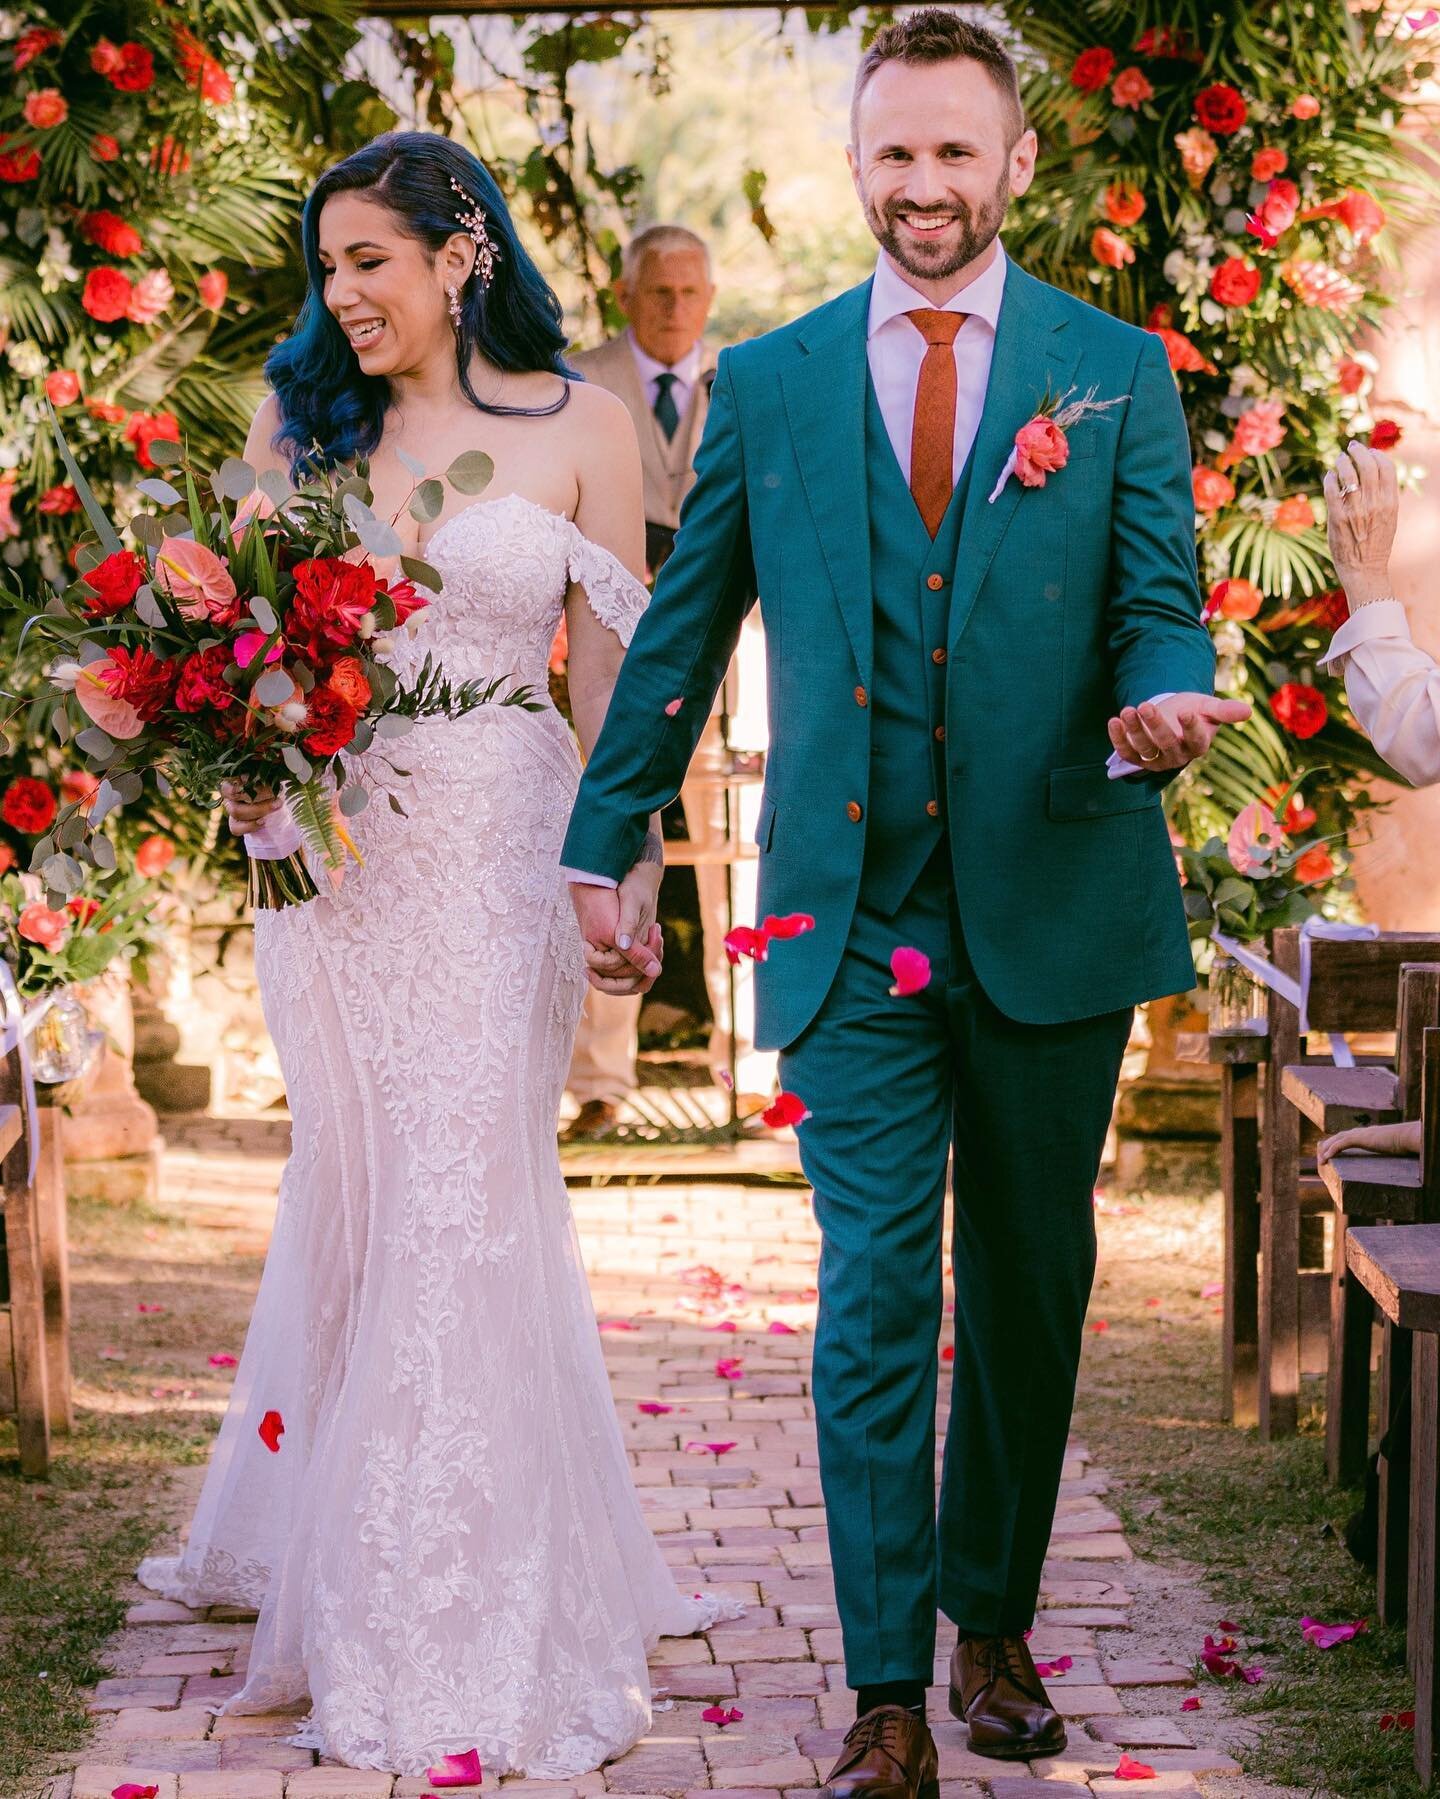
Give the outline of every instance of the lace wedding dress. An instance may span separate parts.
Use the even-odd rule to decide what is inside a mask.
[[[248,1604],[260,1612],[244,1689],[222,1709],[249,1714],[311,1702],[297,1741],[350,1765],[419,1775],[442,1755],[477,1748],[487,1770],[557,1780],[587,1772],[633,1745],[651,1721],[646,1653],[661,1635],[688,1635],[741,1608],[680,1593],[638,1508],[555,1147],[557,1114],[584,988],[580,940],[558,861],[580,766],[560,715],[489,705],[455,722],[430,721],[388,747],[411,778],[378,772],[380,789],[356,825],[365,863],[311,903],[257,916],[256,957],[265,1012],[286,1079],[294,1131],[273,1238],[237,1379],[183,1555],[146,1560],[139,1579],[173,1600]],[[473,504],[440,526],[426,549],[445,586],[393,658],[402,678],[432,649],[453,678],[505,672],[545,692],[547,657],[569,581],[580,583],[595,614],[627,644],[648,596],[617,560],[563,518],[517,495]],[[274,1453],[259,1434],[270,1411],[285,1427]]]

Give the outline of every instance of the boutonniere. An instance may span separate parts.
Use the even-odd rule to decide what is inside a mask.
[[[1044,487],[1050,474],[1063,470],[1068,461],[1070,452],[1068,430],[1087,416],[1103,413],[1123,403],[1129,396],[1102,401],[1095,399],[1096,389],[1092,388],[1082,399],[1072,399],[1069,393],[1053,397],[1047,391],[1034,416],[1017,431],[1011,452],[989,497],[991,505],[997,500],[1012,475],[1017,476],[1024,487]]]

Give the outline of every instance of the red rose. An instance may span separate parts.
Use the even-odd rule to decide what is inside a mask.
[[[22,113],[26,123],[37,129],[52,129],[64,122],[69,115],[69,104],[59,90],[55,88],[32,90],[27,96],[22,108]]]
[[[1343,589],[1338,587],[1323,592],[1304,604],[1302,614],[1303,622],[1313,622],[1332,633],[1340,628],[1350,616],[1349,601]]]
[[[98,161],[107,163],[117,160],[120,154],[120,145],[112,135],[105,133],[97,133],[91,140],[90,151],[93,158]]]
[[[55,407],[62,408],[79,400],[81,390],[78,376],[72,370],[58,369],[47,375],[44,386],[47,397]]]
[[[1073,86],[1085,93],[1096,93],[1108,84],[1116,62],[1115,52],[1107,47],[1098,46],[1086,50],[1078,56],[1071,71],[1070,80]]]
[[[176,846],[170,838],[157,834],[144,839],[136,851],[135,864],[137,872],[144,878],[155,878],[169,866],[176,856]]]
[[[1369,436],[1369,446],[1378,450],[1389,450],[1401,441],[1403,434],[1402,428],[1393,420],[1382,419],[1377,421]]]
[[[123,92],[142,92],[148,90],[154,83],[154,54],[146,47],[130,40],[117,49],[114,45],[107,45],[106,66],[102,68],[94,59],[99,53],[99,45],[92,55],[92,66],[107,77],[116,89]]]
[[[1098,227],[1092,235],[1090,249],[1092,257],[1103,266],[1116,270],[1122,269],[1135,261],[1135,250],[1125,239],[1107,227]]]
[[[124,318],[133,292],[132,284],[124,273],[111,267],[101,267],[90,271],[87,277],[81,303],[85,311],[99,322],[112,323]]]
[[[1342,394],[1353,395],[1363,386],[1366,378],[1366,370],[1363,364],[1352,358],[1344,357],[1338,362],[1336,372],[1337,384]]]
[[[1252,160],[1251,169],[1252,178],[1258,182],[1267,183],[1282,173],[1288,165],[1288,156],[1286,151],[1277,147],[1266,147],[1258,151]]]
[[[298,646],[304,646],[313,659],[323,656],[326,646],[346,648],[353,643],[365,614],[373,607],[377,590],[376,576],[371,568],[330,557],[302,561],[294,570],[296,590],[286,622],[286,637]]]
[[[15,45],[14,70],[19,73],[39,56],[64,42],[62,33],[55,29],[44,27],[32,27],[21,34]]]
[[[233,664],[230,645],[221,643],[187,656],[182,663],[174,695],[174,704],[179,711],[194,714],[208,706],[222,712],[238,702],[235,692],[223,679],[223,671]]]
[[[83,929],[98,914],[101,908],[98,901],[90,897],[77,895],[66,902],[66,909],[76,920],[78,925]]]
[[[54,485],[42,493],[37,503],[37,508],[40,513],[53,516],[65,516],[81,510],[81,503],[77,490],[69,482]]]
[[[1261,284],[1261,272],[1240,257],[1229,257],[1215,270],[1210,283],[1210,295],[1223,306],[1234,308],[1248,305],[1257,297]]]
[[[1218,470],[1203,465],[1195,468],[1192,475],[1192,485],[1196,510],[1209,516],[1234,499],[1236,490],[1230,479]]]
[[[1258,210],[1258,217],[1270,233],[1277,238],[1293,225],[1299,209],[1300,194],[1298,186],[1294,182],[1284,179],[1275,179],[1270,183],[1266,198]]]
[[[111,554],[83,577],[83,585],[89,588],[93,597],[86,597],[87,617],[96,618],[113,615],[130,604],[147,577],[147,568],[144,558],[135,552],[123,550]]]
[[[1335,873],[1335,864],[1328,849],[1321,844],[1305,852],[1295,863],[1295,872],[1303,883],[1308,884],[1329,880]]]
[[[12,847],[0,842],[0,875],[7,873],[16,865],[18,859],[16,853]]]
[[[99,778],[87,770],[67,770],[62,775],[60,781],[61,792],[67,803],[78,804],[91,798],[98,790]]]
[[[37,835],[47,830],[55,818],[58,810],[58,802],[53,792],[44,781],[21,775],[13,780],[0,802],[0,818],[12,828],[28,835]]]
[[[101,210],[83,215],[80,221],[81,235],[108,255],[120,258],[130,257],[141,253],[144,247],[143,240],[136,229],[113,212]]]
[[[203,100],[218,105],[227,104],[234,94],[233,82],[217,59],[208,53],[191,31],[183,25],[172,26],[178,62],[187,87],[199,89]]]
[[[1304,740],[1315,736],[1327,723],[1328,709],[1323,695],[1313,687],[1305,684],[1289,682],[1278,688],[1270,698],[1271,710],[1278,724],[1297,738]]]
[[[370,703],[372,696],[371,685],[359,660],[352,657],[345,657],[337,661],[325,685],[359,712],[363,712]]]
[[[167,176],[174,177],[188,172],[192,161],[190,153],[180,141],[167,134],[160,143],[152,148],[149,157],[150,166]]]
[[[1123,70],[1115,77],[1111,90],[1112,99],[1115,105],[1137,111],[1145,102],[1154,97],[1154,87],[1140,69],[1132,67]]]
[[[123,423],[127,417],[126,408],[115,403],[98,400],[89,400],[87,404],[87,410],[91,416],[101,423],[114,424]]]
[[[1135,43],[1135,53],[1161,59],[1165,58],[1197,61],[1202,59],[1191,44],[1189,33],[1181,29],[1161,26],[1149,29]]]
[[[1123,182],[1115,182],[1107,188],[1104,197],[1104,209],[1110,224],[1124,228],[1133,225],[1139,221],[1146,209],[1146,201],[1143,192],[1136,186]]]
[[[1202,372],[1212,374],[1216,372],[1215,366],[1204,357],[1184,334],[1164,324],[1151,324],[1148,329],[1160,338],[1165,347],[1172,372]]]
[[[177,680],[177,666],[158,657],[142,646],[129,650],[120,645],[109,650],[109,662],[100,678],[112,696],[125,701],[134,707],[143,722],[152,723],[159,719],[169,703]]]
[[[158,466],[151,454],[151,446],[158,440],[178,443],[180,439],[178,421],[173,413],[163,412],[156,414],[135,413],[131,415],[123,435],[125,441],[134,445],[137,462],[142,468],[153,469]]]
[[[90,63],[93,71],[106,77],[110,78],[123,67],[124,58],[120,47],[107,38],[101,37],[92,48],[90,54]]]
[[[347,746],[353,739],[359,715],[355,707],[328,687],[314,689],[307,702],[307,718],[301,741],[306,751],[318,757],[333,755]]]
[[[228,275],[222,271],[209,271],[200,277],[197,286],[201,301],[209,310],[218,311],[223,306],[228,293]]]
[[[12,150],[4,150],[4,146],[9,140],[9,134],[0,133],[0,182],[19,184],[33,180],[38,176],[41,166],[40,152],[29,146],[22,146]]]
[[[1244,98],[1234,87],[1223,83],[1218,83],[1204,89],[1197,95],[1194,108],[1195,116],[1204,127],[1216,135],[1229,135],[1239,130],[1247,121],[1248,111]]]

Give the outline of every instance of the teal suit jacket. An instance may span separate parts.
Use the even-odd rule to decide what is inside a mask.
[[[946,719],[949,830],[955,886],[969,954],[984,990],[1005,1015],[1030,1024],[1064,1023],[1190,988],[1194,978],[1176,871],[1156,779],[1108,780],[1108,717],[1166,691],[1211,691],[1214,659],[1198,593],[1189,440],[1175,384],[1161,341],[1033,278],[1010,265],[954,574],[949,624]],[[638,855],[649,815],[675,797],[756,590],[766,631],[771,745],[758,830],[761,913],[811,912],[815,931],[777,946],[757,972],[757,1044],[785,1048],[816,1015],[838,968],[860,887],[869,768],[874,615],[865,471],[868,281],[792,324],[721,354],[710,411],[676,547],[628,651],[600,738],[583,778],[561,861],[566,867],[621,878]],[[988,501],[1018,431],[1047,396],[1090,391],[1125,403],[1071,427],[1069,465],[1032,490],[1013,478]]]

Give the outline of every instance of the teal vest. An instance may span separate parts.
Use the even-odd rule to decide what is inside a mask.
[[[952,586],[970,475],[968,459],[935,539],[931,540],[896,460],[872,386],[866,379],[866,456],[874,620],[874,655],[871,693],[871,757],[861,900],[886,916],[898,909],[946,832],[945,660]]]

